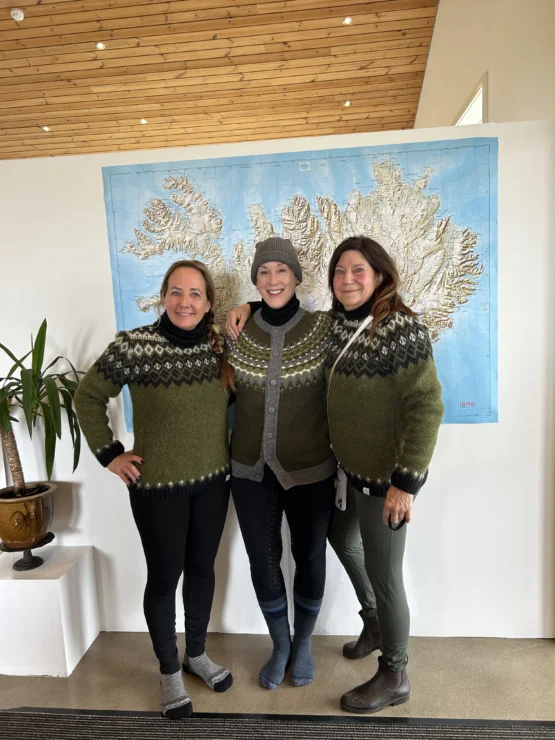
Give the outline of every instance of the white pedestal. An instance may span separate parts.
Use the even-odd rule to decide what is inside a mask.
[[[0,553],[0,674],[29,675],[69,676],[99,633],[99,617],[94,569],[93,548],[89,546],[62,547],[49,545],[32,552],[44,558],[44,564],[35,570],[19,573],[12,569],[13,563],[22,557],[23,553]]]

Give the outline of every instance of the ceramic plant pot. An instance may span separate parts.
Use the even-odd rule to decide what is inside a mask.
[[[53,516],[53,494],[56,489],[55,484],[38,482],[26,484],[26,489],[29,493],[25,496],[13,497],[13,487],[0,489],[0,539],[7,550],[18,550],[29,549],[39,546],[45,539],[51,525]]]

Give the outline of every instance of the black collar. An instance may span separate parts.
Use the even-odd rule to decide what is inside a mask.
[[[367,317],[371,314],[372,308],[372,296],[369,300],[357,308],[350,311],[345,310],[345,307],[341,306],[341,311],[348,320],[361,320]]]
[[[158,323],[158,328],[161,334],[171,343],[177,346],[186,348],[194,346],[205,340],[206,336],[206,323],[204,317],[193,329],[189,330],[182,329],[174,324],[167,315],[164,311]]]
[[[287,323],[297,312],[300,306],[299,300],[295,293],[290,300],[283,307],[276,309],[272,308],[262,299],[261,317],[265,322],[273,326],[281,326]]]

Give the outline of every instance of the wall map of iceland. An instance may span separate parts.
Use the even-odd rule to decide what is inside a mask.
[[[429,326],[444,397],[446,423],[497,422],[497,138],[470,139],[252,156],[103,168],[103,173],[114,292],[118,329],[129,329],[155,319],[154,303],[164,272],[175,259],[200,259],[209,265],[217,283],[220,317],[228,308],[257,296],[248,276],[255,243],[275,233],[290,238],[298,251],[305,277],[298,293],[305,308],[324,309],[331,305],[326,283],[326,271],[333,248],[349,235],[366,234],[378,240],[394,257],[399,268],[403,297]]]

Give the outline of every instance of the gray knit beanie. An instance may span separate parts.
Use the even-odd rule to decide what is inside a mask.
[[[298,259],[297,253],[290,240],[274,236],[256,244],[255,249],[255,254],[251,269],[251,277],[252,283],[256,285],[257,275],[258,270],[261,265],[267,262],[274,261],[283,263],[289,266],[299,281],[302,282],[302,269]]]

